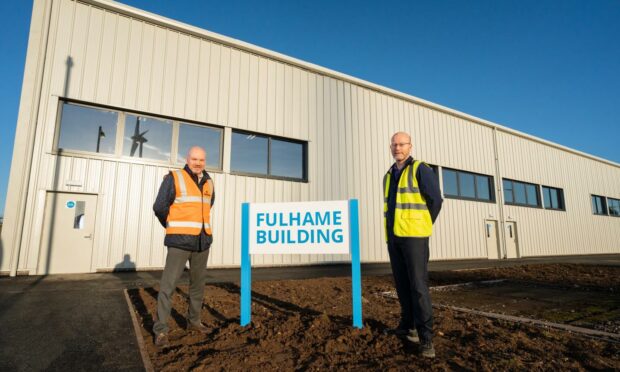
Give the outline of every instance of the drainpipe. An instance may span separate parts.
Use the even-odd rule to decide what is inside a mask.
[[[499,208],[500,244],[500,250],[504,256],[501,258],[507,259],[506,242],[505,223],[504,206],[503,185],[501,173],[501,169],[499,161],[497,138],[497,127],[493,127],[493,138],[494,152],[496,173],[497,191],[496,196],[498,203]]]

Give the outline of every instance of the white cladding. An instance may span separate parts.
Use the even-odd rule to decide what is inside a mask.
[[[37,271],[46,195],[49,190],[91,193],[99,195],[91,271],[112,269],[128,254],[139,269],[162,268],[165,259],[164,230],[152,214],[152,205],[162,178],[171,168],[167,165],[91,156],[58,156],[53,148],[60,99],[64,98],[126,110],[207,123],[225,128],[223,171],[211,171],[216,191],[213,225],[215,239],[208,262],[213,268],[240,265],[240,203],[360,199],[361,255],[362,262],[388,262],[382,223],[382,177],[392,162],[388,147],[391,134],[400,129],[412,133],[414,157],[437,165],[494,176],[497,203],[446,199],[431,242],[431,260],[488,258],[484,229],[486,219],[502,221],[499,201],[502,197],[501,177],[564,189],[566,212],[506,205],[503,210],[504,221],[517,221],[520,256],[604,253],[620,253],[620,218],[596,216],[591,213],[590,193],[620,199],[620,165],[574,151],[407,95],[110,1],[35,0],[11,177],[0,252],[0,271]],[[231,128],[308,141],[308,183],[294,182],[229,174]],[[281,265],[349,261],[349,255],[270,255],[254,257],[253,265]]]

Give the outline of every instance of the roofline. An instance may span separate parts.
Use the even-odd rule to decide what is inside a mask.
[[[313,72],[347,82],[420,105],[494,129],[581,156],[619,168],[620,164],[615,162],[574,149],[483,119],[392,89],[342,73],[274,51],[194,26],[111,0],[75,0],[83,3],[118,12],[155,24],[182,32],[258,55],[282,62]]]

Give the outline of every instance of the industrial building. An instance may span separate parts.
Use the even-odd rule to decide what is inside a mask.
[[[232,267],[240,265],[240,203],[360,199],[361,262],[388,262],[382,223],[382,177],[392,162],[389,149],[390,134],[400,129],[412,133],[414,157],[432,164],[439,176],[445,203],[431,242],[431,260],[488,258],[495,259],[536,256],[620,253],[620,164],[564,147],[418,98],[265,49],[114,2],[99,0],[34,0],[31,25],[0,249],[0,273],[7,275],[162,269],[167,249],[163,245],[164,231],[151,210],[162,176],[183,166],[185,152],[194,143],[206,147],[208,170],[214,180],[216,195],[212,222],[215,240],[209,257],[209,267]],[[349,255],[254,255],[253,266],[316,264],[349,261]]]

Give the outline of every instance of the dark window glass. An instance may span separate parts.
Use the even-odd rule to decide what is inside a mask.
[[[553,209],[564,210],[563,190],[562,189],[543,186],[542,188],[543,194],[543,204],[546,209]]]
[[[444,168],[442,172],[443,177],[444,195],[458,196],[458,192],[457,175],[456,171]]]
[[[272,176],[288,177],[301,179],[303,178],[304,164],[303,144],[292,142],[273,139],[272,138],[270,148],[270,172]]]
[[[608,198],[609,215],[613,216],[620,216],[620,200]]]
[[[231,146],[232,150],[231,155],[231,170],[237,172],[268,175],[268,138],[266,137],[253,134],[233,132]]]
[[[513,201],[517,204],[527,204],[527,197],[525,191],[525,184],[518,182],[513,182],[514,194],[515,200]]]
[[[514,203],[513,190],[512,181],[503,179],[503,183],[504,193],[504,198],[506,203]]]
[[[204,126],[181,123],[179,127],[179,135],[177,163],[185,164],[187,154],[190,148],[194,146],[199,146],[205,149],[206,153],[206,166],[209,168],[221,169],[221,156],[222,130]]]
[[[605,200],[605,198],[601,196],[592,195],[592,201],[593,213],[599,215],[607,215],[607,210]]]
[[[170,157],[172,132],[172,122],[168,120],[126,114],[123,146],[123,155],[136,158],[142,158],[158,160],[166,160],[170,161]]]
[[[537,187],[534,185],[530,184],[526,184],[525,186],[526,190],[527,204],[533,206],[537,206],[539,205],[538,200],[538,196]]]
[[[490,182],[489,177],[485,176],[477,175],[476,178],[476,187],[477,195],[478,199],[491,200],[490,187]]]
[[[69,103],[63,102],[58,148],[62,150],[73,150],[84,151],[107,154],[115,154],[116,135],[118,119],[118,113],[113,111],[77,105]]]
[[[459,172],[459,180],[460,196],[468,198],[475,198],[476,196],[475,192],[474,175],[470,173]]]

